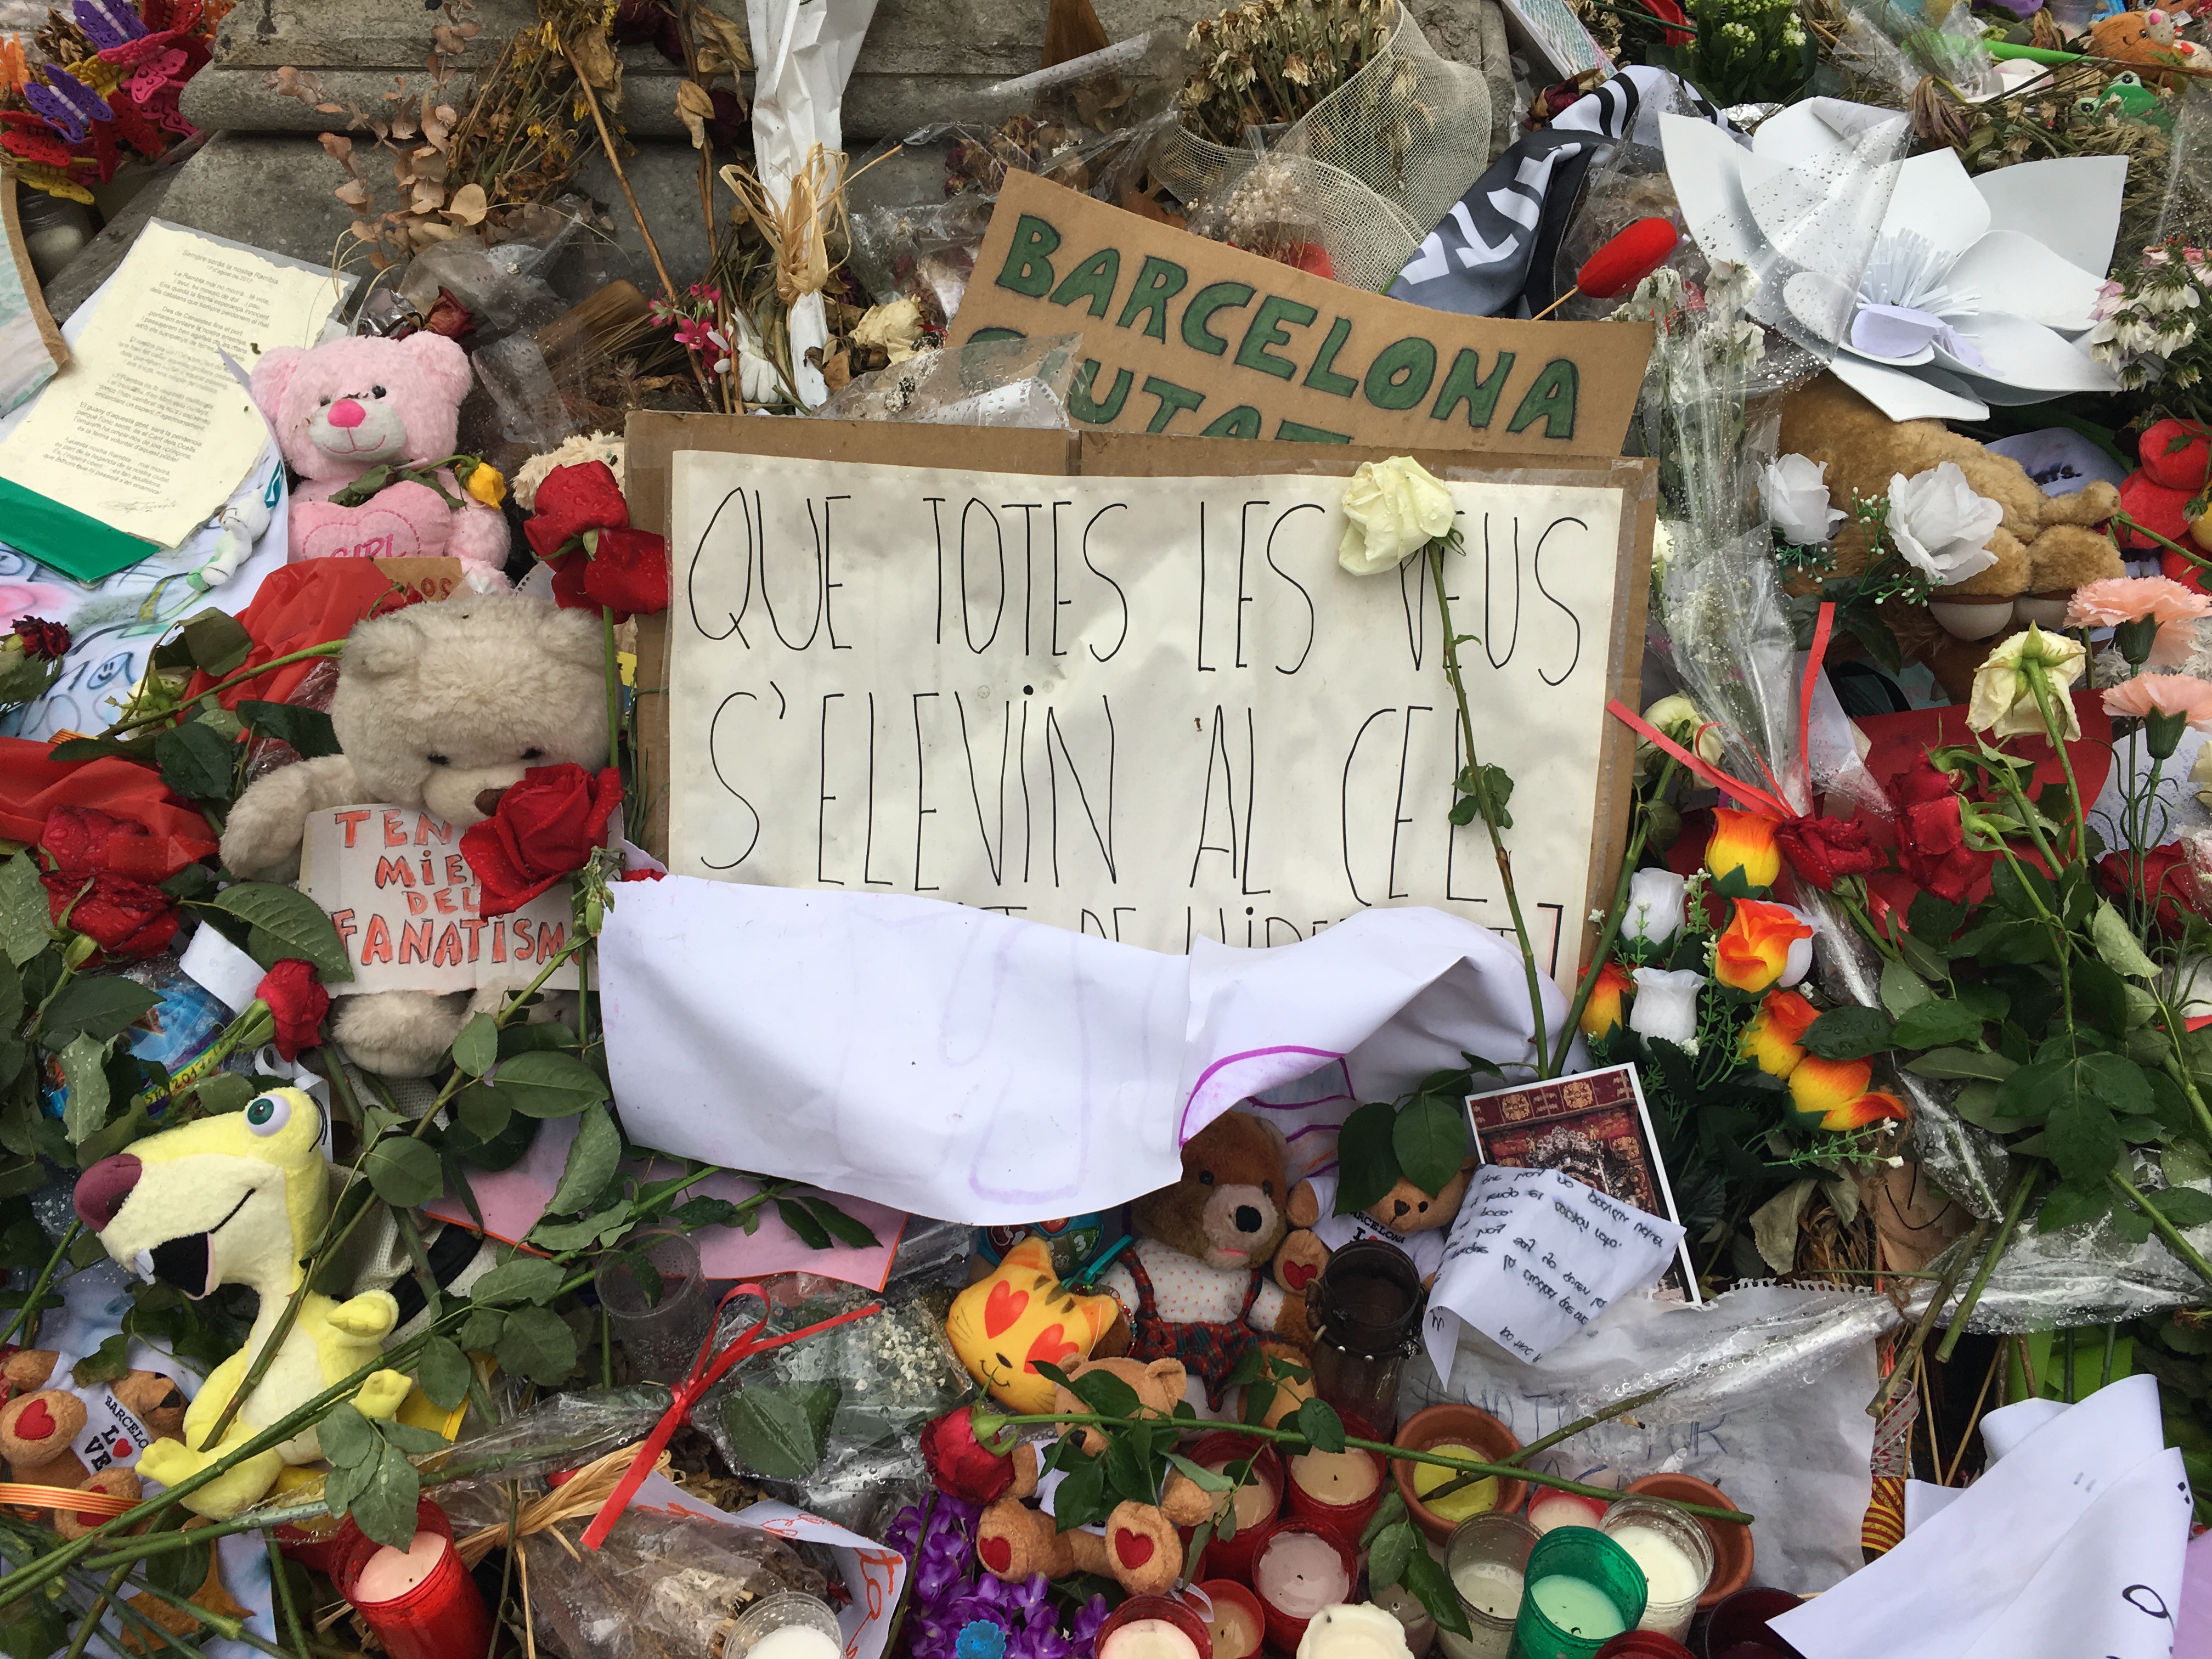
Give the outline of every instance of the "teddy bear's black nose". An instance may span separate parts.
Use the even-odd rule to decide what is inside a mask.
[[[1402,1200],[1394,1200],[1394,1215],[1401,1216],[1407,1214],[1410,1211],[1412,1206],[1408,1202]]]
[[[1234,1212],[1234,1219],[1238,1231],[1246,1233],[1255,1233],[1261,1230],[1261,1216],[1256,1207],[1249,1206],[1241,1206]]]

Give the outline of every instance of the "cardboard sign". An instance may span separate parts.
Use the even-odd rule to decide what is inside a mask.
[[[952,343],[1010,336],[1081,334],[1083,356],[1070,401],[1077,421],[1119,431],[1392,447],[1531,452],[1578,457],[1618,455],[1633,410],[1653,337],[1648,324],[1525,322],[1459,316],[1381,297],[1131,214],[1027,173],[1009,173],[950,337]]]
[[[1185,458],[1282,457],[1285,448],[1099,438],[1077,478],[680,451],[672,470],[676,601],[668,616],[668,738],[648,737],[649,767],[669,785],[668,866],[678,873],[775,885],[930,895],[1156,950],[1183,952],[1200,933],[1236,946],[1290,944],[1369,905],[1429,904],[1502,929],[1509,926],[1485,830],[1450,825],[1451,780],[1464,760],[1425,564],[1362,579],[1339,567],[1343,479],[1322,475],[1133,477]],[[1451,479],[1469,551],[1447,570],[1457,629],[1489,641],[1464,647],[1480,757],[1514,775],[1516,877],[1541,967],[1562,978],[1574,972],[1608,849],[1621,830],[1620,739],[1602,710],[1637,671],[1649,474],[1639,462]]]
[[[460,831],[421,808],[366,803],[316,812],[307,820],[299,886],[331,915],[353,969],[354,979],[326,985],[333,996],[399,990],[441,994],[489,987],[510,988],[526,985],[567,943],[574,925],[568,884],[561,883],[512,914],[487,920],[479,915],[479,885],[459,848]],[[572,962],[550,976],[548,988],[574,988],[577,976]]]

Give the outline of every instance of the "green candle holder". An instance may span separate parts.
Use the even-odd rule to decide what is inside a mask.
[[[1542,1534],[1527,1559],[1523,1594],[1515,1626],[1511,1659],[1592,1659],[1607,1640],[1636,1626],[1644,1613],[1648,1591],[1644,1576],[1628,1553],[1601,1532],[1590,1528],[1561,1527]]]

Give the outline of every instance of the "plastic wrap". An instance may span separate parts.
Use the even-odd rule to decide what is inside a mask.
[[[941,329],[957,314],[992,216],[990,199],[975,193],[963,193],[942,203],[856,210],[850,217],[851,267],[878,304],[910,297],[921,303],[924,322]]]
[[[1066,405],[1076,371],[1080,336],[969,342],[967,345],[923,349],[904,361],[855,378],[813,412],[823,418],[892,420],[963,426],[1073,429]]]
[[[589,1389],[552,1395],[506,1422],[445,1450],[416,1461],[427,1485],[435,1482],[440,1502],[506,1482],[542,1477],[552,1472],[572,1469],[643,1439],[670,1407],[672,1391],[655,1383],[613,1389]]]
[[[1977,1332],[2015,1334],[2113,1322],[2173,1308],[2203,1305],[2209,1291],[2205,1283],[2157,1237],[2136,1245],[2119,1237],[2110,1218],[2046,1235],[2025,1224],[2016,1230],[1969,1318],[1968,1328]],[[2212,1250],[2212,1223],[2183,1233],[2200,1254]],[[2155,1178],[2137,1175],[2138,1186],[2155,1185]]]

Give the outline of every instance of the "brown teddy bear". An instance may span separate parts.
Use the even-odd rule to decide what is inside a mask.
[[[1214,1120],[1182,1147],[1182,1180],[1134,1200],[1130,1212],[1135,1241],[1101,1277],[1098,1285],[1119,1301],[1132,1329],[1129,1355],[1137,1360],[1175,1359],[1205,1383],[1209,1403],[1218,1410],[1227,1377],[1264,1332],[1302,1347],[1311,1340],[1303,1297],[1290,1297],[1267,1271],[1286,1231],[1286,1146],[1279,1129],[1254,1115],[1231,1111]]]
[[[1974,492],[1998,504],[2003,517],[1988,544],[1997,562],[1970,579],[1938,590],[1928,610],[1891,600],[1881,610],[1907,656],[1923,659],[1951,698],[1963,702],[1993,638],[2033,619],[2052,626],[2073,590],[2089,580],[2125,575],[2125,564],[2108,538],[2093,529],[2118,510],[2118,491],[2099,480],[2069,495],[2046,495],[2019,464],[1930,419],[1893,422],[1832,375],[1822,375],[1786,397],[1782,410],[1780,449],[1826,465],[1826,481],[1833,505],[1848,511],[1855,497],[1886,497],[1893,476],[1913,477],[1948,461],[1957,465]],[[1835,574],[1850,575],[1864,568],[1867,551],[1856,518],[1848,516],[1837,529]]]
[[[0,1413],[0,1458],[5,1458],[10,1481],[104,1493],[136,1502],[143,1494],[139,1476],[129,1464],[155,1439],[182,1439],[186,1400],[179,1386],[167,1376],[134,1370],[111,1384],[79,1392],[66,1386],[54,1387],[59,1356],[52,1350],[27,1350],[13,1353],[0,1368],[10,1394]],[[106,1522],[106,1516],[41,1510],[28,1512],[35,1521],[49,1516],[64,1539],[75,1539]]]
[[[1335,1174],[1322,1174],[1300,1182],[1292,1188],[1285,1211],[1291,1227],[1273,1259],[1276,1279],[1293,1296],[1303,1297],[1335,1250],[1358,1239],[1376,1239],[1393,1245],[1410,1258],[1425,1287],[1431,1285],[1443,1259],[1444,1234],[1455,1218],[1477,1160],[1470,1155],[1437,1194],[1427,1193],[1403,1174],[1378,1201],[1348,1216],[1334,1213],[1338,1182]]]
[[[1012,1483],[978,1518],[977,1557],[984,1566],[1000,1578],[1020,1581],[1039,1571],[1054,1579],[1084,1571],[1111,1577],[1130,1595],[1160,1595],[1172,1586],[1182,1571],[1182,1550],[1176,1528],[1198,1525],[1214,1507],[1204,1491],[1179,1471],[1167,1474],[1158,1505],[1123,1500],[1107,1516],[1104,1533],[1058,1529],[1054,1518],[1023,1504],[1036,1490],[1038,1465],[1033,1447],[1023,1444],[1012,1453]],[[1093,1372],[1109,1372],[1130,1387],[1140,1403],[1137,1415],[1170,1417],[1183,1396],[1188,1379],[1182,1364],[1170,1358],[1144,1364],[1128,1358],[1078,1363],[1066,1368],[1072,1379]],[[1088,1425],[1069,1425],[1085,1451],[1096,1455],[1105,1449],[1104,1436]],[[1087,1409],[1066,1387],[1055,1385],[1053,1411],[1064,1413]]]
[[[2159,9],[2124,10],[2097,19],[2090,27],[2091,49],[2096,57],[2142,66],[2141,77],[2146,83],[2169,89],[2179,88],[2185,77],[2177,69],[2205,67],[2205,53],[2193,44],[2178,36],[2172,17]]]

